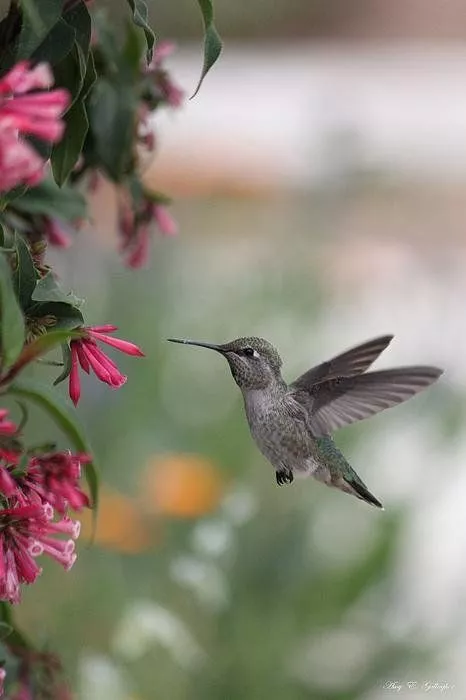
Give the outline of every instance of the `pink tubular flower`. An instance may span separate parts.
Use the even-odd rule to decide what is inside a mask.
[[[44,161],[22,137],[26,135],[33,135],[41,139],[54,143],[60,140],[63,134],[64,124],[61,117],[70,102],[68,91],[61,89],[57,89],[45,92],[29,92],[33,90],[48,90],[53,82],[53,75],[48,65],[43,63],[31,68],[28,61],[20,61],[0,81],[0,191],[7,191],[20,184],[35,185],[43,178]]]
[[[153,56],[153,60],[145,70],[146,74],[150,76],[153,82],[153,87],[157,95],[159,100],[167,104],[174,109],[181,107],[184,99],[184,91],[174,84],[169,74],[162,65],[165,59],[171,55],[177,46],[172,42],[164,41],[158,43]]]
[[[34,502],[45,504],[50,503],[60,514],[64,515],[68,507],[76,511],[82,510],[90,505],[88,496],[81,489],[78,482],[81,476],[81,466],[91,461],[90,455],[80,454],[73,455],[69,450],[60,452],[44,454],[32,457],[24,475],[18,478],[16,488],[18,501],[23,504]]]
[[[7,435],[7,436],[15,434],[17,431],[17,427],[12,421],[7,418],[8,414],[9,413],[7,409],[0,409],[0,435]]]
[[[4,696],[3,695],[4,687],[4,683],[6,676],[6,672],[4,668],[0,668],[0,697]]]
[[[33,583],[42,572],[34,559],[42,554],[46,554],[57,561],[68,571],[76,560],[74,540],[79,536],[79,523],[68,518],[53,522],[53,509],[51,505],[32,505],[18,505],[0,511],[0,599],[15,603],[20,602],[20,584],[25,583]],[[57,535],[69,535],[70,539],[65,540],[55,539]]]
[[[107,335],[117,330],[116,326],[106,324],[102,326],[93,326],[80,329],[83,337],[71,341],[70,345],[71,353],[71,371],[69,377],[69,395],[75,405],[79,402],[81,392],[80,388],[79,365],[88,375],[91,369],[98,378],[113,388],[120,388],[126,381],[127,377],[121,373],[116,365],[97,345],[97,341],[107,344],[126,354],[136,356],[145,356],[140,348],[131,342]]]
[[[148,262],[150,246],[150,223],[155,222],[160,232],[167,236],[177,235],[177,225],[165,205],[153,201],[145,196],[136,212],[126,194],[123,190],[120,197],[119,208],[119,222],[121,239],[120,250],[124,255],[125,263],[128,267],[135,268],[143,267]]]
[[[145,266],[148,262],[149,258],[150,241],[149,236],[149,229],[147,223],[146,225],[140,226],[136,237],[135,242],[125,260],[127,266],[134,269],[138,269]]]
[[[54,219],[46,216],[44,219],[44,229],[46,238],[51,245],[65,249],[69,248],[72,242],[65,225],[57,219]]]
[[[16,482],[14,478],[11,474],[8,468],[8,464],[4,463],[4,459],[2,457],[0,464],[0,494],[8,498],[14,496],[17,492],[17,486]]]
[[[160,204],[154,204],[152,210],[153,216],[158,227],[161,233],[168,236],[172,236],[177,234],[178,230],[177,224],[171,215],[166,207]]]
[[[176,49],[176,44],[173,42],[168,40],[165,40],[157,42],[154,52],[151,64],[149,68],[156,68],[160,67],[163,61],[171,55],[173,54]]]

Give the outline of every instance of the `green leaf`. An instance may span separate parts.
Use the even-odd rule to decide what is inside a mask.
[[[151,62],[153,55],[153,49],[155,41],[155,35],[148,22],[148,9],[145,0],[127,0],[133,14],[133,21],[136,26],[141,27],[144,31],[146,39],[147,49],[146,57],[149,64]]]
[[[87,97],[97,78],[97,75],[95,66],[93,53],[89,52],[88,56],[86,72],[83,85],[79,99],[84,101]]]
[[[55,316],[56,322],[54,326],[54,330],[72,330],[83,325],[84,322],[82,314],[75,306],[68,302],[51,302],[47,301],[37,303],[28,309],[28,316],[39,320],[43,317],[48,316]]]
[[[77,451],[82,453],[93,454],[90,446],[72,411],[52,392],[46,387],[32,381],[18,380],[8,388],[8,394],[27,399],[43,408],[70,440]],[[98,501],[98,477],[95,461],[85,466],[85,474],[88,485],[93,506],[96,510]]]
[[[63,15],[63,19],[75,30],[76,36],[76,40],[81,49],[86,61],[88,58],[91,35],[92,24],[91,17],[84,0],[81,0],[76,6],[69,10]]]
[[[64,136],[61,141],[54,146],[51,158],[52,170],[55,181],[60,187],[65,183],[69,175],[73,169],[81,153],[89,127],[89,123],[85,106],[83,101],[78,99],[64,117],[66,126]]]
[[[0,601],[0,619],[2,626],[5,625],[10,628],[8,643],[11,647],[16,647],[19,649],[24,649],[29,650],[33,648],[32,645],[24,634],[17,629],[13,620],[13,616],[12,605],[8,602],[4,601]]]
[[[66,343],[62,343],[63,369],[59,376],[54,380],[53,385],[55,386],[65,380],[69,375],[71,371],[71,366],[72,358],[70,346]]]
[[[28,190],[19,198],[15,202],[15,209],[26,214],[39,214],[68,221],[69,220],[84,218],[86,215],[86,202],[84,196],[77,191],[76,188],[65,186],[61,188],[56,184],[52,178],[48,178],[35,187]]]
[[[35,269],[32,257],[28,246],[23,237],[17,234],[15,236],[15,246],[17,254],[17,265],[13,279],[15,291],[16,295],[23,310],[27,310],[30,304],[31,298],[35,288],[38,275]]]
[[[104,78],[99,78],[95,85],[90,98],[90,114],[91,128],[95,142],[95,151],[103,167],[114,182],[119,182],[129,167],[132,156],[132,147],[134,132],[134,117],[135,107],[134,96],[127,84],[118,84]]]
[[[143,53],[144,38],[141,30],[132,23],[128,23],[125,42],[121,56],[121,65],[129,75],[128,80],[139,79],[141,60]]]
[[[85,57],[79,43],[75,41],[70,52],[54,67],[55,86],[67,89],[71,96],[71,106],[80,94],[84,81],[87,65],[87,57]]]
[[[4,211],[7,206],[13,201],[24,194],[28,188],[26,185],[20,185],[7,192],[0,194],[0,212]]]
[[[27,423],[29,416],[28,410],[24,403],[21,401],[16,401],[21,413],[21,418],[19,424],[18,423],[16,434],[21,434],[24,428]]]
[[[0,640],[2,640],[9,636],[13,631],[13,627],[7,623],[2,621],[0,621]]]
[[[53,273],[50,271],[37,282],[35,289],[32,295],[32,300],[39,302],[62,302],[69,305],[78,306],[82,301],[70,293],[65,293],[59,285]]]
[[[16,60],[30,58],[60,18],[62,10],[63,0],[41,0],[41,2],[32,2],[28,0],[22,3],[23,9],[23,18],[16,56]]]
[[[22,22],[22,12],[17,4],[10,2],[8,10],[6,15],[4,14],[0,22],[0,77],[4,76],[16,62],[15,55]],[[3,2],[3,11],[6,9]]]
[[[45,37],[38,48],[34,50],[32,57],[36,62],[45,61],[54,66],[60,62],[71,50],[75,40],[76,34],[75,30],[71,27],[61,18],[54,25]]]
[[[193,94],[191,99],[197,94],[206,75],[218,58],[222,49],[222,42],[214,24],[212,0],[197,0],[202,13],[205,31],[204,38],[204,59],[202,71],[198,84]]]
[[[37,34],[46,32],[46,28],[44,24],[40,13],[36,5],[36,0],[22,0],[21,5],[21,9],[24,17],[23,22],[23,27],[25,21],[28,21]]]
[[[15,361],[21,352],[24,344],[25,332],[25,327],[23,315],[14,292],[11,270],[9,263],[5,255],[0,253],[0,283],[1,333],[1,341],[3,360],[3,368],[8,369]]]
[[[6,384],[12,381],[22,370],[27,365],[36,360],[43,355],[72,338],[79,338],[81,333],[68,329],[61,329],[51,331],[40,336],[24,347],[16,361],[11,367],[8,373],[3,377],[3,383]]]

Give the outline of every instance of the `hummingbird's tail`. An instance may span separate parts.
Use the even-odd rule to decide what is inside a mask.
[[[324,436],[315,438],[315,443],[318,449],[318,460],[322,466],[314,471],[313,476],[319,480],[346,493],[353,495],[371,505],[383,509],[382,503],[370,493],[366,485],[351,466],[341,452],[337,447],[330,436]]]
[[[344,476],[346,477],[341,477],[342,484],[334,484],[339,488],[359,498],[369,504],[379,508],[383,509],[382,503],[368,490],[366,486],[358,476],[354,470],[350,470],[353,472]]]

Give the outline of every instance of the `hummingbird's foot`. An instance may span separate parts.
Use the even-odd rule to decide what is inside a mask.
[[[286,484],[290,484],[293,482],[294,478],[293,474],[291,470],[283,469],[284,470],[276,471],[276,481],[279,486]]]

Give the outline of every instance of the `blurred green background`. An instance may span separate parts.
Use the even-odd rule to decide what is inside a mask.
[[[442,23],[432,2],[379,3],[251,2],[245,8],[218,1],[217,27],[233,41],[197,96],[174,118],[154,123],[160,138],[160,156],[149,173],[156,187],[173,195],[180,236],[163,240],[154,232],[151,268],[143,271],[124,270],[116,252],[113,193],[103,185],[93,201],[94,222],[66,255],[52,254],[58,271],[76,294],[85,296],[88,322],[118,324],[119,334],[144,348],[146,359],[116,357],[129,382],[117,393],[87,378],[79,411],[102,467],[102,503],[96,542],[89,548],[83,535],[78,562],[68,575],[49,563],[37,584],[26,590],[18,619],[34,638],[61,653],[81,700],[378,700],[389,696],[465,698],[466,607],[465,330],[466,110],[463,97],[466,60],[457,2],[443,8]],[[312,365],[359,342],[390,332],[397,336],[377,365],[436,363],[447,370],[439,385],[408,403],[337,434],[336,440],[373,493],[385,503],[384,513],[308,479],[278,489],[273,472],[252,443],[244,417],[241,396],[223,359],[209,352],[165,343],[171,335],[221,343],[242,335],[261,335],[276,345],[284,359],[284,375],[289,381]],[[195,83],[201,47],[189,43],[200,29],[192,2],[152,4],[154,22],[180,42],[180,56],[172,62],[173,76],[189,93]],[[37,433],[49,436],[50,425],[37,413]]]

